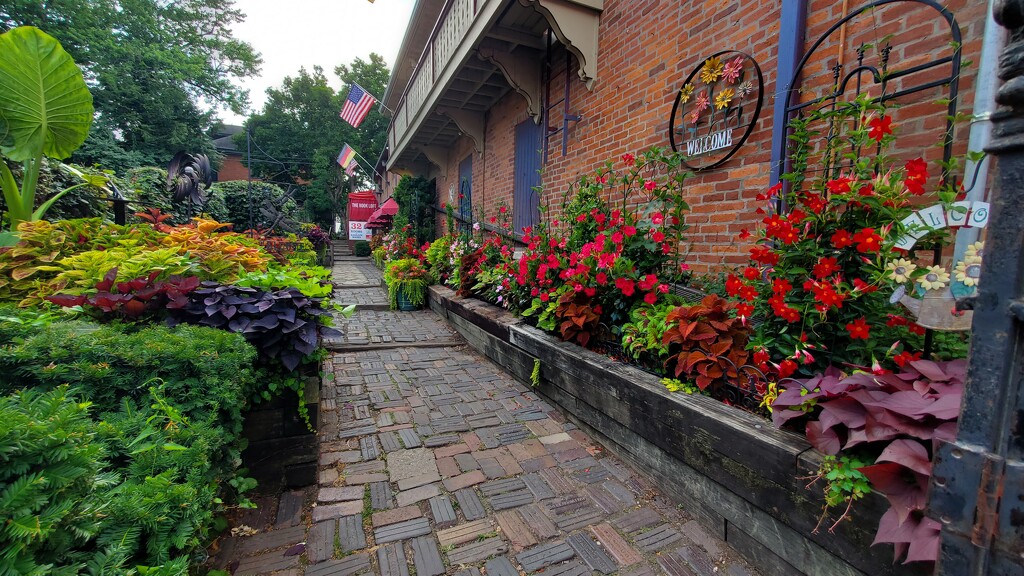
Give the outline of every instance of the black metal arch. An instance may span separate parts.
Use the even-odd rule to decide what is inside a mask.
[[[834,104],[844,96],[851,80],[856,79],[854,96],[860,95],[863,89],[862,78],[866,72],[873,82],[881,86],[881,92],[876,101],[883,102],[944,85],[949,85],[947,123],[943,138],[943,160],[948,162],[952,155],[954,118],[956,114],[960,73],[961,69],[962,35],[953,13],[934,0],[877,0],[855,10],[832,25],[806,52],[797,66],[785,95],[784,106],[786,124],[795,114],[810,107]],[[857,48],[858,58],[857,65],[844,75],[840,64],[833,66],[833,91],[809,101],[796,104],[792,104],[793,94],[798,93],[801,85],[798,81],[806,66],[818,49],[840,28],[865,13],[881,6],[904,3],[921,5],[932,9],[945,20],[949,28],[952,45],[952,54],[927,63],[892,72],[888,71],[891,46],[888,42],[881,50],[881,68],[864,64],[865,46]],[[889,93],[885,89],[891,81],[927,70],[947,65],[951,68],[948,75]],[[787,172],[789,155],[788,137],[783,142],[783,152],[780,158],[779,174]],[[942,176],[945,180],[949,175],[944,167]],[[788,126],[776,128],[788,131]]]

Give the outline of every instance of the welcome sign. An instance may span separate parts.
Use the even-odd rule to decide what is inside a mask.
[[[684,163],[693,170],[703,170],[719,166],[730,158],[749,136],[758,118],[763,101],[763,78],[759,67],[752,57],[738,51],[722,51],[704,59],[689,75],[678,92],[672,109],[669,138],[673,149],[685,154]]]

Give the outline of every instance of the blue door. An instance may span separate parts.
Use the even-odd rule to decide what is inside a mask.
[[[472,153],[459,164],[459,214],[463,221],[471,223],[473,221],[472,206]],[[460,228],[464,230],[468,229],[469,224],[461,224]]]
[[[521,236],[525,227],[534,227],[539,221],[539,195],[535,188],[541,185],[540,171],[542,162],[542,127],[529,119],[516,126],[515,139],[513,214],[513,229],[516,236]]]

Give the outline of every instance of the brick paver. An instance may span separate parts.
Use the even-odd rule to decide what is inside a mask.
[[[496,576],[537,573],[548,575],[756,573],[738,560],[730,547],[707,532],[655,490],[653,486],[567,421],[551,405],[463,343],[454,331],[430,311],[394,312],[363,308],[338,326],[348,332],[325,367],[318,428],[321,450],[318,493],[307,493],[306,500],[317,504],[296,523],[296,492],[282,504],[279,524],[262,517],[259,535],[227,539],[211,565],[224,567],[234,560],[251,573],[304,570],[305,575],[335,574]],[[335,261],[334,281],[342,298],[365,292],[366,303],[385,296],[379,273],[367,260],[342,257]],[[305,526],[311,526],[300,561],[281,552],[298,541]]]

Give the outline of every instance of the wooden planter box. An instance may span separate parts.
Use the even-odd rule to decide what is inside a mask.
[[[249,442],[242,454],[243,465],[259,484],[257,490],[262,493],[275,493],[284,488],[302,487],[317,483],[318,453],[318,436],[310,431],[298,412],[298,397],[289,391],[285,391],[270,400],[254,406],[246,412],[243,427],[243,436]],[[319,376],[306,376],[305,399],[312,427],[316,428],[319,404]]]
[[[929,574],[929,566],[892,565],[892,546],[870,547],[880,517],[888,505],[882,496],[875,493],[856,503],[849,519],[828,534],[829,520],[814,534],[823,505],[821,487],[806,488],[823,457],[798,434],[778,430],[769,422],[706,397],[669,393],[655,376],[548,335],[499,308],[475,299],[462,299],[443,286],[430,288],[430,307],[448,320],[473,346],[527,384],[536,358],[541,361],[539,392],[619,456],[650,476],[657,485],[716,535],[726,541],[766,575],[894,575]]]

